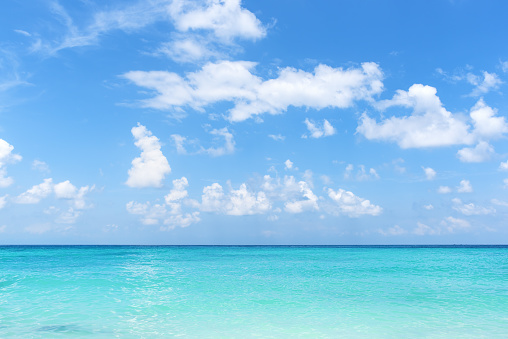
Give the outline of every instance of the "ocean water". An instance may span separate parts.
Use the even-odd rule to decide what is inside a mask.
[[[508,247],[257,247],[171,246],[167,247],[123,246],[6,246],[0,248],[0,338],[163,338],[179,336],[193,338],[287,338],[291,337],[314,338],[508,338]]]

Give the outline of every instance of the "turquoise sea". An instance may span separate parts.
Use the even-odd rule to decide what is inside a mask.
[[[463,247],[392,247],[236,246],[2,246],[0,250],[0,338],[162,338],[179,336],[193,338],[237,338],[241,337],[284,338],[294,337],[315,338],[508,338],[508,246]]]

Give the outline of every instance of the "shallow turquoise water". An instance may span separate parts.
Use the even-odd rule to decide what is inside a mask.
[[[46,338],[93,337],[151,338],[179,336],[202,337],[332,337],[389,338],[398,337],[459,338],[506,338],[508,334],[508,247],[429,248],[401,247],[139,247],[132,246],[48,247],[12,247],[0,247],[0,337]]]

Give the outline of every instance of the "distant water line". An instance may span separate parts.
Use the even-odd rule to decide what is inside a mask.
[[[508,246],[0,246],[0,338],[54,338],[58,337],[125,338],[186,336],[210,338],[237,337],[321,337],[382,338],[405,337],[456,338],[505,338],[508,332]]]

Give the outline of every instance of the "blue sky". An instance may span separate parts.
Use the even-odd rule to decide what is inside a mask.
[[[508,49],[505,1],[436,0],[432,1],[218,1],[153,0],[149,1],[6,1],[0,11],[0,244],[487,244],[508,242],[508,126],[507,113]]]

